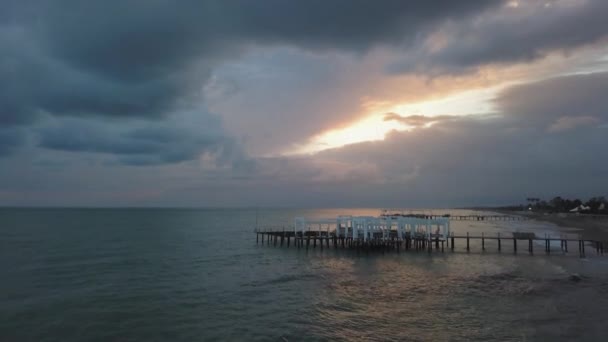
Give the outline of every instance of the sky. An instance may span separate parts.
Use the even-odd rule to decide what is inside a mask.
[[[608,187],[608,0],[484,0],[450,1],[353,0],[263,1],[233,0],[118,0],[96,1],[62,0],[0,0],[0,206],[169,206],[173,207],[286,206],[321,207],[455,207],[523,203],[527,197],[577,197],[606,196]]]

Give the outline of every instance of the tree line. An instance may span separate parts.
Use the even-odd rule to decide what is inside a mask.
[[[579,207],[582,205],[590,209],[584,212],[593,213],[608,213],[608,202],[604,196],[593,197],[584,202],[579,199],[568,199],[557,196],[548,201],[537,198],[533,198],[531,197],[526,199],[527,203],[526,208],[536,211],[555,212],[568,212],[575,208]]]

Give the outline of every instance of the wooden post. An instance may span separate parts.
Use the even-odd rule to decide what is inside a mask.
[[[451,250],[454,251],[454,241],[455,243],[454,237],[454,233],[452,233],[451,236]]]
[[[533,255],[533,240],[531,239],[529,239],[529,251],[530,255]]]
[[[287,246],[289,249],[290,245],[290,235],[288,235],[287,238]]]
[[[485,241],[484,234],[482,231],[482,251],[485,251]]]
[[[260,243],[259,242],[259,233],[256,232],[256,244]]]
[[[467,251],[470,251],[469,242],[469,232],[467,232],[466,240],[467,244]]]
[[[564,244],[565,252],[568,253],[568,240],[566,240],[568,239],[564,240]]]
[[[498,250],[500,253],[501,249],[501,243],[500,234],[499,232],[497,236],[498,246]]]
[[[517,240],[514,236],[513,241],[514,254],[515,253],[517,253]]]
[[[585,240],[583,238],[581,241],[581,246],[583,257],[587,257],[586,256]]]

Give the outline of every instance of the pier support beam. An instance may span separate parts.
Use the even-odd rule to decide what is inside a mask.
[[[500,234],[499,232],[497,236],[498,246],[498,251],[501,252],[501,241]]]

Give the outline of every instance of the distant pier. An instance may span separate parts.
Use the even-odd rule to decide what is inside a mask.
[[[391,217],[395,218],[400,217],[409,217],[427,219],[434,219],[447,218],[451,220],[462,221],[516,221],[529,220],[528,217],[513,215],[461,215],[439,214],[400,214],[402,213],[394,214],[388,214],[386,213],[381,215],[381,217]]]
[[[524,232],[500,233],[456,234],[450,231],[450,220],[455,217],[437,216],[420,217],[408,216],[383,216],[377,217],[340,216],[336,219],[314,219],[296,218],[294,226],[287,228],[270,227],[256,228],[256,243],[272,246],[283,246],[301,249],[320,248],[348,249],[367,252],[374,251],[389,252],[414,251],[437,252],[454,251],[456,245],[465,246],[467,253],[471,251],[471,240],[481,241],[481,251],[486,252],[491,248],[499,252],[511,251],[516,254],[523,252],[533,255],[539,252],[534,250],[538,242],[545,247],[540,252],[547,254],[577,252],[580,257],[586,257],[587,249],[595,250],[595,255],[603,255],[606,242],[586,239],[580,236],[565,235],[553,236],[538,236],[534,233]],[[493,220],[502,216],[455,216],[469,218],[478,217],[478,221]],[[561,242],[559,250],[551,244],[557,241]],[[490,247],[486,242],[493,242]]]

